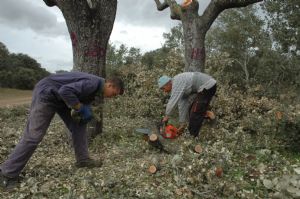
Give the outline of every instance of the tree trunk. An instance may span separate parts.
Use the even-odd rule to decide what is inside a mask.
[[[186,2],[182,5],[177,4],[175,0],[163,0],[161,3],[160,0],[154,0],[156,4],[159,11],[161,11],[169,7],[171,11],[171,19],[182,20],[184,38],[185,46],[185,71],[203,71],[205,67],[206,50],[205,49],[205,37],[207,32],[217,17],[223,10],[231,8],[242,7],[249,5],[254,3],[264,1],[262,0],[211,0],[211,1],[205,10],[202,16],[199,16],[198,13],[199,5],[198,0],[194,0],[190,3],[186,3]]]
[[[191,3],[193,4],[189,6],[194,6],[193,9],[182,9],[182,15],[181,19],[183,27],[184,42],[185,48],[185,69],[183,70],[191,72],[200,71],[204,68],[206,55],[205,54],[205,37],[206,33],[202,27],[201,29],[201,23],[200,23],[197,9],[194,8],[198,6],[198,4],[196,3]]]
[[[103,77],[107,76],[105,71],[106,53],[108,43],[115,19],[117,6],[117,0],[64,0],[43,0],[49,6],[57,6],[61,11],[65,19],[72,43],[73,55],[73,71],[79,71],[86,72]],[[97,119],[91,122],[88,127],[89,135],[94,136],[102,132],[102,124],[103,112],[101,107],[94,113]],[[94,102],[99,106],[102,106],[103,102],[103,97],[101,97]]]

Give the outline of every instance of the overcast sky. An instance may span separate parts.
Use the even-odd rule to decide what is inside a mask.
[[[68,32],[64,19],[60,11],[57,7],[47,7],[42,0],[1,0],[0,7],[0,41],[5,44],[9,51],[15,53],[22,53],[27,54],[37,60],[42,66],[52,73],[58,70],[70,70],[72,67],[72,50]],[[144,52],[159,48],[164,41],[162,35],[165,32],[169,32],[172,27],[178,24],[178,21],[170,20],[170,13],[169,9],[162,11],[157,11],[154,0],[119,0],[118,5],[116,18],[111,37],[111,42],[117,45],[124,44],[129,47],[135,47],[139,48]],[[210,0],[200,0],[200,7],[199,12],[201,15]],[[184,0],[177,0],[178,4]]]

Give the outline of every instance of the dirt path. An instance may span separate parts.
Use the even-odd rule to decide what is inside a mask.
[[[0,88],[0,107],[15,106],[19,105],[28,104],[31,102],[32,92],[33,91],[27,90],[22,90],[6,88]]]
[[[15,106],[19,105],[28,104],[31,102],[31,96],[29,97],[20,97],[13,99],[0,99],[0,107]]]

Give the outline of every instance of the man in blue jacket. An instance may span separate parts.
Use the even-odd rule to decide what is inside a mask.
[[[97,161],[90,158],[88,152],[88,144],[86,132],[86,125],[92,118],[92,112],[89,104],[94,100],[96,96],[102,96],[105,98],[110,98],[118,95],[122,95],[124,91],[124,85],[121,79],[116,77],[106,80],[100,77],[86,73],[79,72],[64,73],[54,74],[47,77],[38,82],[33,91],[32,102],[27,124],[21,139],[6,161],[1,164],[0,182],[2,187],[7,188],[16,185],[19,175],[43,138],[55,113],[59,115],[71,133],[75,154],[77,167],[98,167],[102,165],[101,161]],[[71,112],[80,117],[80,121],[71,116]]]

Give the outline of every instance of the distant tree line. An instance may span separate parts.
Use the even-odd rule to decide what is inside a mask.
[[[29,89],[27,90],[33,89],[34,85],[41,79],[46,76],[51,74],[43,68],[41,68],[41,65],[34,59],[25,54],[20,54],[10,53],[6,46],[0,41],[0,87],[10,88],[23,89]]]

